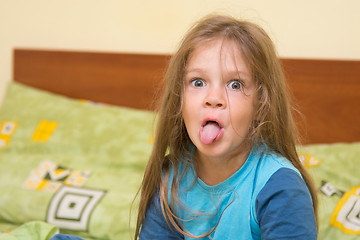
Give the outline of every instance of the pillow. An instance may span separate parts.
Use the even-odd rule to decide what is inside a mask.
[[[14,82],[10,82],[0,112],[0,222],[22,224],[31,221],[45,221],[60,228],[63,233],[71,233],[82,237],[108,239],[129,239],[129,220],[130,206],[140,185],[144,169],[152,148],[152,136],[155,116],[153,112],[113,106],[72,99],[33,88]],[[131,221],[131,230],[134,226],[134,221]]]
[[[319,206],[318,210],[319,230],[319,235],[318,239],[335,240],[339,239],[344,240],[352,240],[359,239],[360,233],[360,183],[359,172],[360,150],[360,142],[352,143],[316,144],[298,147],[300,158],[312,177],[318,190],[318,194]]]

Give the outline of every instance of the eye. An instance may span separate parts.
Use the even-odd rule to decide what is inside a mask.
[[[228,88],[229,87],[234,90],[238,90],[242,88],[243,86],[243,84],[238,80],[233,80],[228,84]]]
[[[201,88],[201,87],[205,86],[205,82],[201,79],[197,79],[199,78],[191,80],[191,84],[195,87],[197,88]]]

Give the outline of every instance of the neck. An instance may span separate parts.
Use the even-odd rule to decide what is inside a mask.
[[[224,181],[230,177],[242,167],[249,156],[250,150],[244,151],[233,156],[219,157],[212,157],[206,156],[202,154],[196,153],[197,171],[198,177],[206,184],[211,186],[216,185]]]

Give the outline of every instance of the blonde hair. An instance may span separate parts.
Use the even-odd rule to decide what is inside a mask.
[[[189,156],[188,148],[191,141],[187,133],[181,112],[183,91],[183,81],[188,60],[190,55],[199,44],[205,41],[210,41],[218,37],[236,42],[242,54],[250,69],[258,91],[258,104],[253,129],[250,135],[252,144],[265,144],[273,151],[289,159],[302,175],[311,193],[315,215],[317,217],[317,200],[316,191],[308,174],[305,170],[300,161],[296,150],[297,132],[292,116],[292,112],[285,78],[273,44],[270,38],[262,28],[253,23],[246,21],[241,21],[231,17],[218,15],[211,15],[199,21],[185,36],[178,50],[171,59],[165,77],[165,86],[160,107],[158,113],[158,121],[155,135],[153,151],[148,162],[140,189],[140,203],[138,211],[135,239],[139,236],[140,231],[145,215],[147,207],[155,193],[159,190],[162,209],[166,220],[171,223],[174,227],[184,233],[175,221],[176,217],[171,209],[167,198],[168,182],[163,179],[170,167],[174,168],[174,175],[172,180],[176,179],[179,156]],[[177,181],[172,181],[171,195],[176,197]]]

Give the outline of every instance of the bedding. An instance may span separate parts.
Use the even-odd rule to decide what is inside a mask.
[[[359,173],[360,153],[360,142],[352,143],[317,144],[302,146],[298,149],[300,158],[311,175],[318,189],[319,207],[319,239],[324,240],[354,240],[360,238],[360,177]]]
[[[63,232],[75,234],[86,238],[103,239],[129,239],[129,221],[130,207],[142,178],[144,167],[152,147],[152,134],[155,115],[149,111],[118,107],[67,98],[25,86],[12,81],[8,87],[6,96],[0,111],[0,222],[5,223],[4,227],[0,223],[0,231],[8,231],[12,228],[30,221],[40,220],[61,228]]]
[[[32,222],[25,223],[13,230],[7,233],[0,233],[0,239],[5,240],[34,240],[38,240],[49,239],[57,233],[60,231],[57,227],[47,223],[39,221],[30,221]]]
[[[10,82],[6,94],[0,113],[0,239],[47,239],[56,232],[69,233],[88,239],[129,239],[134,227],[135,211],[130,215],[131,205],[141,181],[146,162],[152,147],[152,135],[156,118],[154,112],[114,106],[83,100],[77,100],[26,86],[16,82]],[[357,168],[360,160],[360,142],[352,143],[318,144],[299,146],[298,150],[301,160],[312,176],[318,188],[319,196],[319,239],[338,239],[351,240],[360,238],[360,179]]]

